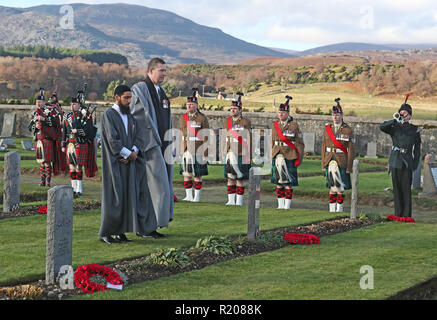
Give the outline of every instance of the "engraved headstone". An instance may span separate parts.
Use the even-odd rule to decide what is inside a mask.
[[[24,150],[26,150],[33,151],[34,149],[34,142],[31,140],[23,140],[22,139],[21,144]]]
[[[375,142],[369,142],[367,145],[367,153],[365,157],[366,158],[377,158],[376,151],[377,153],[377,143]]]
[[[427,155],[424,160],[423,175],[423,185],[422,192],[418,194],[418,198],[426,198],[437,199],[437,163],[435,163],[432,155]]]
[[[412,179],[412,185],[414,189],[420,189],[421,187],[421,174],[422,164],[420,160],[418,166],[413,172]]]
[[[259,233],[259,225],[260,203],[260,198],[261,190],[260,186],[261,178],[261,167],[252,167],[249,172],[248,208],[248,227],[247,238],[254,241]]]
[[[16,124],[16,114],[14,113],[6,113],[5,115],[4,113],[3,124],[1,133],[1,137],[10,137],[15,136]]]
[[[305,144],[304,152],[309,152],[314,154],[315,150],[315,133],[313,132],[305,132],[304,131],[303,136],[304,146]]]
[[[48,190],[47,213],[46,246],[46,284],[54,284],[62,266],[67,265],[72,265],[72,251],[73,229],[73,189],[69,186],[57,186]]]
[[[4,138],[0,139],[0,145],[9,146],[9,145],[13,145],[15,139],[13,138]]]
[[[20,201],[20,179],[21,161],[21,157],[20,153],[16,152],[7,152],[4,157],[4,179],[3,202],[3,212],[11,212],[15,210],[19,209]]]

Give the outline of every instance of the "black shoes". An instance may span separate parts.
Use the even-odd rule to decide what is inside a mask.
[[[158,233],[156,230],[147,234],[136,233],[137,236],[144,238],[152,238],[156,239],[166,237],[164,234]]]
[[[113,237],[121,242],[132,242],[133,240],[127,238],[125,234],[121,234],[119,235],[115,235],[117,236]]]
[[[100,241],[104,242],[108,244],[122,243],[121,242],[121,241],[116,238],[115,238],[112,236],[102,236],[104,237],[100,237]]]
[[[118,243],[116,244],[123,243],[132,242],[133,240],[127,238],[125,234],[121,234],[117,235],[100,237],[100,241],[110,244]]]

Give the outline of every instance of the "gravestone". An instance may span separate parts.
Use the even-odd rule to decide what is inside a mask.
[[[434,157],[431,155],[427,155],[424,160],[423,175],[423,187],[422,192],[418,194],[418,198],[424,198],[437,199],[437,163],[434,162]]]
[[[20,153],[16,152],[7,152],[4,157],[4,179],[3,202],[3,212],[11,212],[19,209],[20,201],[20,179],[21,161],[21,157]]]
[[[47,211],[46,247],[46,284],[54,284],[62,266],[67,265],[72,265],[72,248],[73,226],[73,189],[69,186],[57,186],[48,190]]]
[[[352,219],[356,219],[357,217],[358,205],[358,194],[359,174],[359,161],[360,160],[356,159],[353,161],[352,184],[351,201],[351,205],[350,218]]]
[[[313,154],[315,153],[315,133],[313,132],[304,132],[303,135],[303,139],[305,147],[304,148],[304,152],[309,152]]]
[[[367,152],[365,158],[377,158],[376,151],[377,153],[377,143],[375,142],[369,142],[367,145]]]
[[[13,138],[4,138],[0,139],[0,145],[9,146],[9,145],[13,145],[15,139]]]
[[[421,187],[421,174],[422,164],[420,160],[418,166],[413,172],[412,179],[412,185],[414,189],[420,189]]]
[[[23,140],[22,139],[21,144],[24,150],[33,151],[34,151],[34,142],[31,140]]]
[[[1,137],[10,137],[15,136],[16,124],[16,114],[14,113],[6,113],[5,115],[4,113],[3,124],[1,133]]]
[[[261,178],[261,167],[252,167],[249,172],[249,178],[248,201],[248,227],[247,238],[254,241],[259,233],[259,224],[260,202],[260,198],[261,190],[260,186]]]

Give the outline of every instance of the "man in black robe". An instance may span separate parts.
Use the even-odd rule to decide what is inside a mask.
[[[149,215],[146,204],[147,184],[145,165],[145,160],[137,146],[141,144],[137,122],[130,113],[130,103],[132,95],[130,88],[125,85],[120,85],[115,90],[115,104],[103,113],[101,119],[102,161],[102,192],[101,225],[99,233],[101,241],[108,243],[130,242],[131,240],[126,237],[125,232],[135,232],[139,234],[147,234],[157,229],[156,218],[152,211]]]

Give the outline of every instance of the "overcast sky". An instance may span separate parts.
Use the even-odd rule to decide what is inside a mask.
[[[406,44],[421,43],[437,43],[437,1],[431,0],[311,0],[304,1],[290,0],[198,0],[194,1],[182,0],[143,0],[89,0],[64,1],[48,0],[0,0],[0,5],[14,7],[27,7],[44,4],[86,3],[90,4],[105,3],[122,3],[136,4],[170,11],[200,24],[218,28],[234,37],[263,46],[297,50],[304,50],[318,46],[342,42],[363,42],[383,44],[398,43]]]

